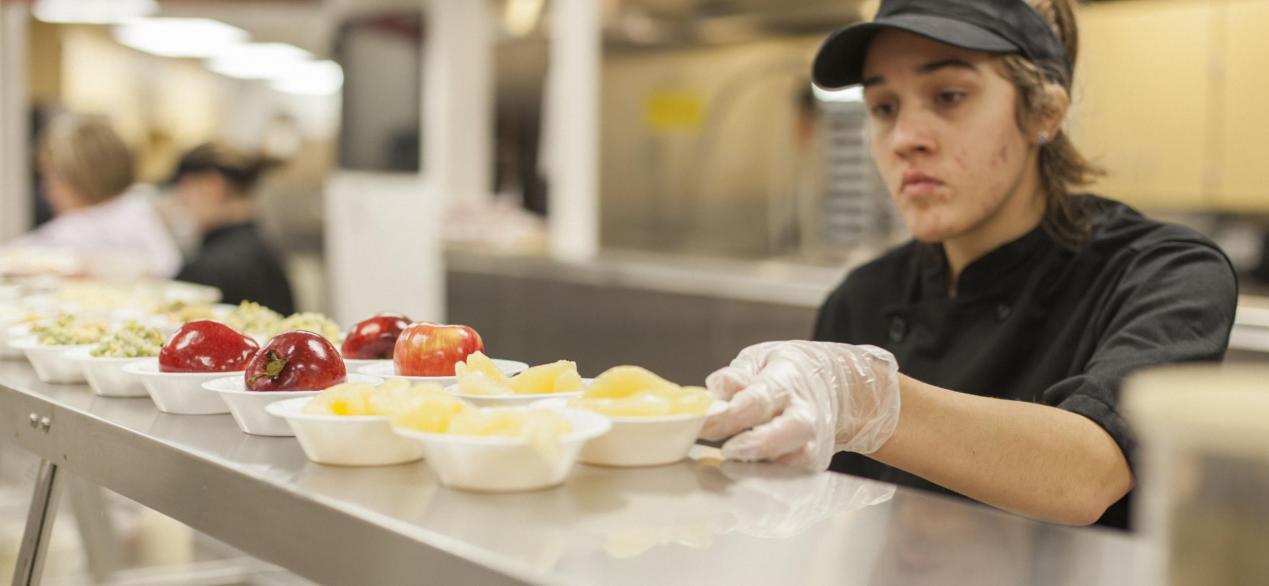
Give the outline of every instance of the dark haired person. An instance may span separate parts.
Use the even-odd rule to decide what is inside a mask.
[[[204,144],[193,149],[182,157],[173,178],[179,197],[202,232],[202,244],[199,253],[181,268],[176,279],[218,287],[222,291],[224,303],[236,304],[244,300],[255,301],[283,314],[294,312],[292,290],[277,254],[261,235],[254,221],[255,207],[252,192],[261,174],[271,163],[262,159],[250,159],[227,148],[213,144]]]
[[[1063,132],[1079,40],[1071,0],[883,0],[876,19],[835,32],[823,45],[814,63],[814,81],[826,89],[862,85],[869,119],[872,156],[914,239],[851,272],[821,307],[813,341],[773,342],[750,347],[707,381],[712,392],[729,402],[728,410],[706,422],[705,437],[724,439],[723,456],[743,460],[773,460],[958,494],[1040,520],[1126,527],[1134,438],[1119,411],[1120,382],[1133,370],[1168,363],[1221,360],[1226,349],[1236,307],[1237,281],[1228,259],[1213,243],[1188,229],[1151,220],[1119,202],[1075,191],[1098,174]]]

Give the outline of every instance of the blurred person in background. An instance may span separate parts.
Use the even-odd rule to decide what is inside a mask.
[[[140,275],[170,278],[178,271],[182,257],[154,207],[154,190],[148,186],[134,184],[134,159],[128,147],[105,119],[94,116],[64,114],[52,120],[40,137],[37,148],[37,160],[43,195],[52,209],[54,217],[31,232],[6,244],[10,249],[52,251],[75,256],[84,272],[109,276]]]
[[[851,272],[820,308],[812,341],[769,342],[745,348],[729,366],[710,375],[706,385],[729,407],[706,422],[702,437],[725,441],[722,455],[735,460],[771,460],[814,470],[826,469],[965,497],[1048,522],[1127,528],[1136,438],[1119,410],[1121,383],[1133,371],[1159,365],[1223,359],[1234,318],[1238,287],[1232,264],[1216,245],[1189,228],[1150,220],[1123,203],[1078,191],[1101,173],[1078,152],[1064,130],[1079,41],[1072,0],[882,0],[877,19],[839,30],[822,45],[813,69],[816,85],[830,89],[862,85],[873,160],[914,239]]]
[[[283,314],[291,314],[294,310],[292,290],[279,256],[262,236],[254,220],[256,213],[253,190],[262,174],[273,165],[273,161],[262,157],[251,158],[221,145],[207,143],[194,148],[182,157],[172,178],[179,198],[203,236],[200,249],[180,270],[177,279],[217,287],[222,291],[224,303],[236,304],[245,300],[255,301]]]

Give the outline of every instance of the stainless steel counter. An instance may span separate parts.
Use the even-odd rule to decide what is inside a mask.
[[[834,474],[796,474],[774,466],[719,463],[713,450],[699,446],[691,461],[665,467],[625,470],[579,466],[564,487],[528,494],[490,495],[445,490],[424,463],[378,468],[338,468],[308,463],[294,439],[252,437],[241,434],[229,416],[178,416],[159,413],[148,399],[95,398],[86,386],[42,385],[25,362],[0,362],[0,437],[51,463],[157,510],[255,556],[325,584],[474,584],[497,583],[604,584],[1150,584],[1158,582],[1156,549],[1129,535],[1093,529],[1072,529],[1033,522],[967,502]]]

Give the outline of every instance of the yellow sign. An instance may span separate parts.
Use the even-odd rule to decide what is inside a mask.
[[[645,102],[644,114],[645,124],[657,132],[695,132],[703,125],[705,107],[703,98],[695,92],[684,90],[656,90],[648,96]]]

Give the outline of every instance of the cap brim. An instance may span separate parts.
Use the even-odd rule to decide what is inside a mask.
[[[863,66],[868,46],[874,36],[883,30],[892,29],[905,31],[960,48],[996,53],[1021,52],[1020,48],[1004,37],[975,25],[949,18],[922,14],[899,14],[849,26],[831,34],[821,47],[814,61],[812,75],[815,84],[826,89],[837,89],[861,83]]]

